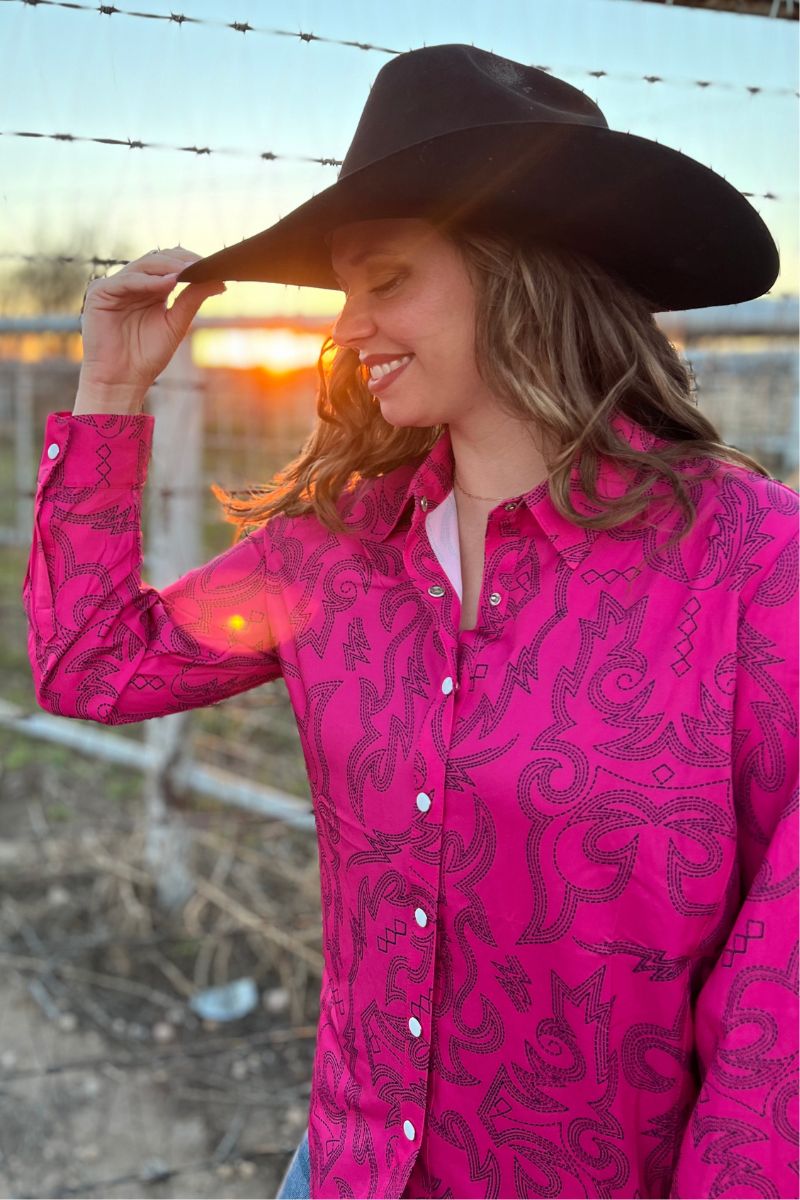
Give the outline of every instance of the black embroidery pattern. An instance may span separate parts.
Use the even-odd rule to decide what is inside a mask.
[[[452,451],[445,433],[425,460],[363,484],[341,502],[348,531],[334,535],[311,517],[281,517],[159,593],[141,582],[140,506],[153,419],[50,416],[45,441],[61,448],[56,461],[41,457],[30,562],[23,591],[37,699],[48,711],[114,725],[210,704],[283,676],[296,714],[317,817],[325,968],[309,1121],[313,1197],[784,1196],[797,1195],[797,496],[778,482],[727,465],[707,480],[684,471],[699,517],[689,537],[667,552],[668,522],[587,533],[560,517],[544,486],[490,513],[477,628],[459,632],[460,602],[426,535],[425,518],[452,487]],[[652,447],[653,436],[623,420],[631,441]]]

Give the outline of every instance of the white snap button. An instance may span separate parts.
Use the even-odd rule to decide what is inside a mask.
[[[428,590],[429,594],[434,597],[442,597],[445,593],[445,589],[440,585],[432,585]]]
[[[421,1035],[422,1029],[420,1022],[415,1017],[411,1017],[408,1022],[409,1029],[412,1035],[417,1038]]]
[[[47,452],[48,458],[52,460],[56,458],[60,452],[60,447],[57,443],[53,443],[48,447]]]
[[[406,1119],[403,1124],[403,1132],[407,1139],[411,1141],[415,1138],[416,1132],[415,1128],[412,1122]]]
[[[489,600],[490,604],[494,606],[498,605],[501,601],[502,598],[500,593],[496,592],[490,593]]]
[[[419,792],[416,798],[416,804],[419,811],[424,813],[430,810],[432,804],[432,801],[429,795],[424,792]]]
[[[505,511],[514,511],[517,506],[515,502],[509,502],[504,505]]]
[[[449,695],[453,690],[453,679],[448,676],[443,681],[441,685],[441,690],[445,695]]]
[[[423,511],[427,511],[428,507],[428,500],[425,496],[420,499],[420,506]]]
[[[424,910],[418,907],[416,908],[414,916],[417,924],[421,927],[425,927],[428,922],[428,917]]]

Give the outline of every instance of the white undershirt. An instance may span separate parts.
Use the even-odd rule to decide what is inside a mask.
[[[462,599],[462,588],[461,565],[457,509],[453,490],[444,498],[446,499],[426,515],[426,529],[432,549],[460,599]]]

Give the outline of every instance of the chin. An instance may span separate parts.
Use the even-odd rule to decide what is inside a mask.
[[[429,413],[415,415],[407,412],[396,411],[392,411],[390,404],[386,407],[381,405],[382,416],[387,423],[397,428],[412,427],[430,427],[437,422],[432,421]]]
[[[387,423],[398,428],[411,427],[430,428],[446,422],[448,418],[442,416],[434,410],[434,406],[431,402],[422,400],[415,402],[405,399],[398,393],[398,397],[377,397],[382,416]]]

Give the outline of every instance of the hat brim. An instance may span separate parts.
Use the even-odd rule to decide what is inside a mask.
[[[457,132],[427,140],[350,173],[261,232],[197,261],[182,271],[176,282],[219,280],[260,281],[338,290],[325,237],[340,224],[370,219],[416,217],[505,231],[519,238],[551,241],[585,253],[645,296],[653,312],[741,302],[761,295],[773,285],[780,269],[778,249],[764,221],[746,198],[720,175],[681,152],[633,134],[587,125],[513,122]]]

